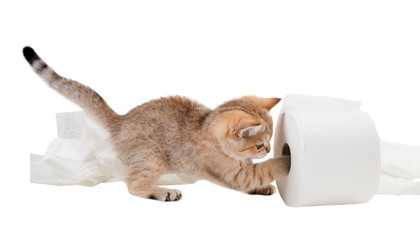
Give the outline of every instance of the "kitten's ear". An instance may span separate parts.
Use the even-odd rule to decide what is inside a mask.
[[[261,98],[254,96],[247,96],[245,97],[255,102],[261,107],[266,110],[269,111],[276,105],[281,101],[281,98]]]
[[[262,127],[261,123],[257,121],[251,117],[247,115],[244,115],[242,119],[238,122],[237,123],[236,129],[239,129],[235,134],[236,137],[243,138],[247,138],[255,135],[261,131]]]
[[[255,135],[261,130],[262,126],[261,124],[256,126],[252,126],[239,130],[236,134],[236,136],[240,138],[247,138]]]
[[[269,111],[281,101],[281,98],[260,98],[260,105],[265,109]]]

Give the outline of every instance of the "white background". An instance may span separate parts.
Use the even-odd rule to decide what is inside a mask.
[[[387,141],[420,145],[420,13],[420,1],[395,0],[317,1],[197,1],[74,1],[1,1],[0,6],[0,29],[1,125],[2,142],[0,215],[2,239],[310,239],[419,239],[420,197],[376,195],[368,204],[319,207],[293,208],[285,206],[278,194],[268,197],[246,195],[202,181],[192,185],[176,186],[184,192],[182,202],[164,203],[137,198],[128,194],[124,183],[107,183],[91,188],[78,186],[60,187],[29,183],[29,152],[43,154],[51,139],[55,137],[55,113],[80,109],[48,88],[32,71],[22,57],[21,48],[30,44],[58,73],[88,85],[98,91],[118,113],[123,114],[136,105],[161,96],[184,95],[195,99],[212,108],[226,100],[248,94],[270,97],[281,97],[288,93],[333,96],[363,101],[363,108],[375,120],[381,138]],[[276,120],[280,105],[271,112]]]

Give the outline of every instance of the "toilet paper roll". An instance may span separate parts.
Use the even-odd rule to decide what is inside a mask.
[[[381,164],[379,138],[374,123],[368,114],[359,110],[360,103],[356,102],[333,98],[292,95],[286,95],[276,128],[275,138],[274,157],[291,154],[291,166],[289,175],[277,181],[279,192],[285,203],[290,206],[304,206],[338,204],[361,203],[370,200],[377,191]]]

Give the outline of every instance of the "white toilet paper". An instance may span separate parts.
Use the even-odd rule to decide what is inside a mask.
[[[93,186],[102,182],[121,180],[126,176],[126,169],[118,159],[116,154],[113,150],[112,146],[108,140],[109,133],[93,120],[86,116],[84,112],[75,112],[71,113],[56,113],[57,122],[58,138],[52,140],[44,156],[31,154],[31,182],[58,185],[78,185]]]
[[[372,198],[376,192],[378,185],[380,169],[380,147],[378,135],[373,122],[369,115],[359,110],[360,102],[350,101],[333,98],[316,97],[293,95],[287,95],[284,100],[282,110],[276,128],[274,148],[274,157],[290,153],[291,157],[291,166],[289,175],[277,181],[278,190],[286,204],[290,206],[302,206],[336,204],[359,203],[365,202]]]
[[[399,195],[406,194],[416,195],[420,194],[420,146],[409,146],[396,143],[381,142],[381,150],[382,166],[379,189],[377,193],[382,194],[395,194]]]

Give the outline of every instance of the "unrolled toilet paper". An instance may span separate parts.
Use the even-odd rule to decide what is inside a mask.
[[[403,194],[420,195],[420,146],[411,146],[395,143],[381,142],[381,156],[382,164],[379,188],[377,193],[382,194],[392,194],[401,195]]]
[[[44,156],[31,154],[31,182],[58,185],[71,185],[75,184],[89,186],[93,186],[101,182],[121,180],[126,176],[126,170],[118,159],[116,154],[113,150],[112,146],[108,140],[110,134],[93,120],[86,116],[85,112],[75,112],[71,113],[56,113],[58,138],[52,140]]]

